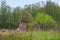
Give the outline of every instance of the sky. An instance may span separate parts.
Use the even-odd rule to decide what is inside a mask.
[[[24,7],[25,4],[32,4],[33,3],[34,4],[42,1],[46,2],[46,0],[6,0],[7,5],[8,5],[12,7],[18,7],[16,6]],[[60,0],[50,0],[57,3],[60,5]],[[0,4],[1,6],[1,1],[3,0],[0,0]]]

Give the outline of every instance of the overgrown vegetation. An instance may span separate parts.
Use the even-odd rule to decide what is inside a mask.
[[[1,34],[5,34],[3,36],[0,36],[0,40],[30,40],[31,39],[31,40],[60,40],[60,34],[59,33],[54,33],[54,32],[41,32],[41,31],[35,31],[35,32],[32,32],[32,37],[31,37],[31,33],[30,32],[25,32],[25,33],[11,33],[11,32],[6,32]],[[7,33],[7,34],[6,34]],[[32,39],[31,38],[32,38]]]
[[[0,40],[60,40],[60,33],[59,35],[60,29],[60,7],[57,3],[50,1],[46,1],[46,3],[42,2],[41,1],[41,5],[40,3],[33,4],[25,5],[24,8],[18,7],[13,8],[6,4],[6,0],[2,0],[0,10],[0,28],[1,29],[4,31],[1,31],[0,29],[1,32],[0,33]],[[24,24],[25,25],[21,25],[27,28],[26,29],[25,31],[21,31],[20,24]],[[10,29],[10,30],[10,31],[6,32],[5,30],[2,29]],[[19,26],[20,29],[20,30],[15,30],[14,29],[17,29]],[[22,28],[23,29],[25,28],[22,27]],[[13,29],[12,31],[11,30],[11,29]],[[42,30],[44,31],[41,31]],[[48,31],[50,32],[47,32]]]
[[[11,29],[16,29],[20,23],[25,22],[26,23],[28,28],[33,28],[35,24],[36,26],[36,24],[41,25],[38,27],[43,28],[44,28],[44,27],[48,29],[50,28],[54,28],[59,26],[60,22],[60,6],[56,3],[51,1],[47,1],[45,4],[43,3],[45,2],[41,3],[45,5],[42,5],[42,8],[40,5],[42,4],[39,3],[26,5],[25,4],[24,8],[16,7],[17,8],[12,8],[6,4],[6,0],[2,0],[0,10],[0,28]]]

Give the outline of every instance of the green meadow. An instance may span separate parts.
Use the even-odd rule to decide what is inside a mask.
[[[50,32],[44,32],[40,31],[36,31],[34,32],[30,32],[18,33],[20,32],[16,33],[10,33],[12,32],[8,33],[8,31],[6,35],[6,32],[2,34],[5,34],[1,36],[0,35],[0,40],[60,40],[60,33]]]

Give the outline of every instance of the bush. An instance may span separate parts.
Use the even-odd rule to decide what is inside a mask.
[[[28,29],[31,29],[29,30],[36,28],[38,28],[41,29],[39,28],[44,29],[48,29],[55,28],[57,25],[55,20],[50,16],[44,13],[37,13],[37,15],[36,15],[34,20],[31,22],[27,24]]]
[[[55,25],[57,25],[55,20],[50,16],[44,13],[37,13],[37,16],[36,14],[35,19],[36,23],[39,23],[42,29],[43,28],[48,28],[46,29],[50,28],[53,28],[57,26]]]
[[[31,14],[27,13],[23,13],[21,21],[24,22],[28,23],[31,22],[32,22],[33,18]]]

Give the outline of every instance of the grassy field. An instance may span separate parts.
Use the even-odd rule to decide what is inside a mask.
[[[60,33],[48,32],[36,31],[32,32],[26,32],[22,33],[16,32],[6,32],[2,33],[2,36],[0,36],[0,40],[60,40]]]

